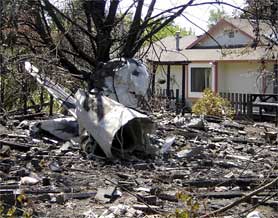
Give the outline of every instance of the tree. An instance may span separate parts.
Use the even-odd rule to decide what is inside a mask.
[[[184,28],[182,28],[178,26],[173,24],[170,24],[166,26],[165,27],[155,34],[155,38],[157,38],[153,41],[162,39],[168,36],[173,36],[178,31],[180,32],[180,36],[194,35],[193,31],[190,29],[188,30]]]
[[[212,9],[212,10],[209,11],[210,15],[209,14],[208,24],[208,28],[210,28],[217,23],[220,19],[228,17],[228,16],[224,9],[223,8],[219,9],[221,8],[217,8],[217,10]]]
[[[1,38],[1,43],[7,45],[7,49],[17,47],[17,57],[11,59],[17,61],[26,57],[30,58],[34,57],[47,67],[53,66],[60,66],[72,74],[81,77],[93,86],[101,86],[103,76],[98,69],[101,68],[103,62],[106,62],[116,57],[132,58],[137,54],[141,47],[163,36],[165,29],[173,29],[177,28],[171,26],[175,18],[182,15],[189,7],[204,4],[223,4],[230,5],[223,2],[215,1],[199,3],[197,0],[187,0],[186,2],[162,11],[155,10],[158,0],[134,0],[127,6],[125,0],[92,0],[88,1],[74,0],[63,1],[64,5],[60,7],[55,4],[50,0],[12,0],[3,2],[4,13],[1,14],[4,21],[1,26],[5,36]],[[220,11],[216,13],[211,13],[214,17],[224,13]]]
[[[261,41],[266,42],[271,50],[275,44],[277,47],[278,43],[278,19],[277,21],[278,13],[278,2],[275,0],[246,0],[246,2],[248,6],[244,9],[244,13],[242,15],[243,18],[245,18],[249,19],[252,24],[253,24],[256,36],[256,39],[257,43]],[[267,28],[271,30],[266,33],[263,29]],[[278,58],[278,56],[275,57]]]
[[[102,62],[106,62],[115,57],[120,57],[129,58],[134,57],[138,50],[143,46],[146,41],[152,41],[154,35],[166,26],[172,23],[177,16],[181,15],[195,0],[190,0],[186,3],[159,13],[154,15],[154,8],[157,0],[152,0],[148,6],[145,14],[143,16],[144,0],[133,1],[132,4],[120,13],[120,6],[123,1],[117,0],[68,1],[64,8],[59,8],[49,0],[20,0],[6,2],[5,8],[16,13],[5,15],[5,22],[1,28],[5,29],[6,36],[3,43],[15,45],[24,48],[26,53],[40,56],[48,62],[59,64],[66,69],[72,74],[93,78],[96,82],[102,75],[95,75],[96,69],[100,66]],[[9,42],[9,35],[13,35],[17,37],[13,42]],[[128,16],[133,18],[128,24],[125,19]]]

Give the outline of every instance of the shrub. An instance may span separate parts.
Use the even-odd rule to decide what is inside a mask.
[[[231,106],[230,102],[227,100],[221,97],[210,89],[205,89],[203,95],[203,97],[196,102],[193,106],[192,108],[192,112],[197,115],[210,115],[224,117],[233,118],[235,113]]]
[[[181,208],[177,208],[175,211],[174,217],[177,218],[196,218],[200,216],[198,214],[200,206],[198,200],[196,199],[192,196],[188,194],[180,192],[178,192],[177,194],[176,192],[176,197],[179,201],[181,204]]]

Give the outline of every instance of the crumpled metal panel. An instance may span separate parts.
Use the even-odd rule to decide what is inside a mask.
[[[99,146],[107,157],[110,158],[114,156],[113,154],[120,154],[122,157],[126,152],[130,152],[134,150],[147,150],[149,143],[149,139],[148,134],[153,132],[154,126],[152,122],[146,115],[125,106],[137,108],[139,100],[138,96],[145,97],[149,84],[149,75],[144,65],[133,59],[128,59],[116,68],[111,69],[116,73],[111,77],[105,77],[105,88],[111,89],[106,93],[109,97],[99,93],[91,93],[80,90],[72,97],[66,89],[50,80],[48,77],[38,74],[39,70],[29,62],[25,62],[25,70],[31,75],[42,85],[77,119],[79,126],[79,133],[89,134],[88,145]],[[81,148],[85,144],[81,142]]]
[[[40,134],[40,132],[46,132],[52,135],[61,140],[66,141],[78,136],[78,123],[76,122],[76,118],[72,117],[60,117],[62,118],[58,118],[49,120],[45,120],[35,121],[31,123],[30,128],[30,134],[33,135]]]
[[[139,146],[148,146],[146,140],[147,134],[152,132],[153,124],[149,118],[145,115],[127,107],[105,96],[94,94],[89,94],[79,89],[75,96],[76,100],[76,113],[80,130],[86,129],[89,133],[96,141],[108,158],[113,157],[112,150],[121,150],[124,152],[127,150],[131,151],[135,149]],[[123,131],[122,134],[118,131]],[[115,145],[121,145],[118,147]]]

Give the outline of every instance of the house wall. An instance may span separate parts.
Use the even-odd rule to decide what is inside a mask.
[[[263,93],[263,80],[261,76],[260,70],[262,65],[260,63],[252,62],[218,62],[217,66],[218,76],[217,85],[218,83],[218,92],[250,93]],[[170,87],[174,92],[174,96],[176,96],[176,89],[179,89],[179,96],[181,99],[182,93],[182,65],[171,65],[170,68]],[[167,65],[158,65],[155,76],[155,89],[157,94],[164,90],[164,94],[166,95],[167,77]],[[265,93],[273,93],[273,80],[270,76],[265,81],[266,86]],[[188,100],[197,100],[194,98],[188,98],[188,76],[186,76],[185,87],[185,95]],[[266,64],[266,71],[270,74],[273,70],[273,63],[268,63],[270,64]],[[164,82],[163,84],[159,84],[162,79]]]
[[[218,82],[219,92],[227,92],[250,93],[263,93],[263,80],[261,70],[261,64],[253,62],[244,62],[240,63],[232,62],[219,62],[218,65]],[[272,92],[272,83],[265,80],[268,84],[265,90],[267,92]],[[273,67],[273,64],[268,64],[265,68],[271,71]]]
[[[219,45],[214,41],[216,40],[220,45],[224,47],[227,46],[227,47],[231,46],[248,44],[250,41],[250,37],[249,37],[238,30],[231,27],[232,26],[224,25],[223,28],[219,29],[214,33],[215,35],[213,36],[215,40],[214,40],[209,37],[202,43],[197,46],[196,47],[196,48],[209,47],[216,47]],[[234,37],[232,38],[229,37],[229,32],[231,29],[234,33]]]

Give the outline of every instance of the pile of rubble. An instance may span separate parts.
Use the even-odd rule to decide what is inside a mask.
[[[278,161],[277,129],[266,123],[256,124],[245,121],[233,121],[211,116],[197,117],[187,114],[180,116],[164,112],[153,114],[151,118],[156,125],[155,131],[148,134],[149,140],[148,148],[144,152],[135,149],[121,153],[120,158],[108,158],[104,155],[90,155],[80,148],[80,139],[76,137],[78,133],[76,123],[69,118],[60,118],[55,120],[55,125],[44,117],[38,117],[39,121],[35,120],[29,121],[25,120],[21,122],[16,119],[10,119],[0,126],[0,193],[1,215],[11,213],[18,217],[27,211],[33,217],[84,217],[88,218],[101,217],[164,217],[172,214],[172,217],[181,217],[182,213],[188,214],[192,217],[213,217],[213,211],[223,211],[218,217],[277,217],[278,203],[277,189]],[[64,133],[63,137],[55,137],[53,130],[60,131],[59,136]]]

